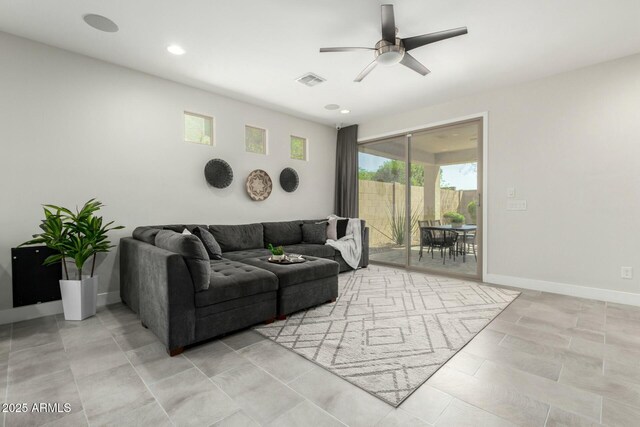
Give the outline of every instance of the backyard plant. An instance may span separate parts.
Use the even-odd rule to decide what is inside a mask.
[[[274,247],[271,243],[268,246],[268,248],[274,256],[280,256],[285,254],[284,248],[281,246]]]
[[[405,244],[406,222],[405,208],[404,204],[400,204],[395,209],[390,202],[387,206],[389,218],[390,235],[377,228],[375,229],[396,244],[401,245]],[[410,225],[411,235],[417,229],[418,221],[420,218],[420,210],[418,206],[415,211],[411,215],[410,221],[411,221]]]
[[[467,210],[474,224],[475,222],[476,224],[477,212],[477,201],[473,200],[467,205]]]
[[[94,277],[96,258],[97,253],[105,253],[115,246],[108,239],[108,232],[124,228],[123,226],[113,226],[113,221],[103,224],[103,218],[95,215],[98,210],[105,205],[95,199],[91,199],[80,209],[76,208],[75,212],[63,207],[52,205],[44,205],[44,213],[45,217],[40,224],[41,233],[33,235],[33,239],[24,243],[20,246],[43,244],[58,253],[45,258],[44,265],[51,265],[61,262],[65,273],[65,278],[69,281],[69,274],[67,266],[67,262],[73,262],[77,269],[79,278],[81,278],[86,262],[91,259],[90,277]]]
[[[463,215],[457,212],[447,212],[442,216],[446,219],[452,224],[460,224],[464,223],[465,219]]]

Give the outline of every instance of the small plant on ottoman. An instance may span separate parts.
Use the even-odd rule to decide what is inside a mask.
[[[272,255],[271,259],[275,261],[280,261],[284,259],[285,258],[285,254],[284,249],[282,246],[275,247],[271,244],[269,244],[267,248],[271,251]]]

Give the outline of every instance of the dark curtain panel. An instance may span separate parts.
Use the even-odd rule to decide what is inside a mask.
[[[336,155],[335,203],[335,213],[339,216],[350,218],[357,218],[358,214],[358,151],[357,138],[358,124],[339,129],[337,136]]]

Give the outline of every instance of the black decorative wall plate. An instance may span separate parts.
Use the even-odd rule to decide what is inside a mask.
[[[204,171],[205,178],[210,185],[217,188],[225,188],[229,186],[233,180],[233,170],[227,162],[221,159],[211,159],[206,165]]]
[[[299,184],[299,177],[297,172],[292,168],[286,168],[282,170],[279,178],[281,187],[287,192],[294,192],[297,188]]]

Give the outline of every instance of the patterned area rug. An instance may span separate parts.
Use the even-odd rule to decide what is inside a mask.
[[[257,327],[256,331],[312,361],[392,405],[397,406],[422,384],[518,296],[519,292],[452,279],[378,266],[340,275],[338,302],[294,314],[283,321]]]

